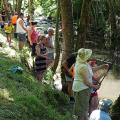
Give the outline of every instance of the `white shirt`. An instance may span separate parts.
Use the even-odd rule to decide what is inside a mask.
[[[51,37],[47,35],[46,34],[46,38],[48,38],[48,43],[49,45],[54,47],[54,42],[52,38],[52,35]],[[54,48],[48,48],[47,46],[48,53],[54,53]]]
[[[80,71],[85,71],[86,73],[86,75],[90,83],[91,82],[92,84],[92,78],[93,74],[92,69],[89,64],[85,63],[76,63],[75,66],[75,76],[72,89],[74,92],[78,92],[83,90],[89,88],[88,86],[84,84],[82,76],[80,73]]]
[[[26,32],[19,23],[20,19],[21,20],[23,19],[19,18],[18,19],[16,23],[16,33],[22,33],[22,34],[26,33]],[[25,21],[23,21],[23,22],[24,22]],[[25,27],[25,24],[24,25]]]
[[[89,120],[111,120],[111,119],[108,113],[105,112],[100,110],[94,110],[91,114]]]

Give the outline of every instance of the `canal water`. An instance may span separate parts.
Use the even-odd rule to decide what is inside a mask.
[[[120,94],[120,78],[116,78],[112,73],[110,70],[108,74],[103,81],[99,90],[98,89],[98,93],[99,99],[106,98],[108,98],[114,101],[117,99]],[[60,74],[58,73],[56,74],[57,76],[58,77],[54,76],[54,81],[55,79],[54,83],[55,87],[60,90],[62,89],[61,80]]]
[[[98,90],[98,94],[100,99],[103,98],[108,98],[113,100],[114,101],[117,99],[120,94],[120,78],[116,78],[112,73],[111,70],[105,78],[101,85],[100,89]]]

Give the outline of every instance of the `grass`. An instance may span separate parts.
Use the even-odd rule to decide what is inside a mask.
[[[4,51],[3,47],[1,50],[0,48],[0,120],[67,120],[72,120],[72,116],[68,109],[66,109],[67,107],[68,100],[67,96],[62,93],[61,92],[54,89],[49,85],[45,84],[42,84],[38,81],[35,78],[29,70],[24,64],[20,62],[18,53],[16,51],[15,55],[10,56],[9,51]],[[11,67],[16,65],[19,66],[23,68],[23,73],[13,73],[10,69]]]

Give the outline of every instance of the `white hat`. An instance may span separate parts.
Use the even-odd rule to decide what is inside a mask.
[[[87,60],[91,57],[92,53],[92,51],[93,50],[89,49],[82,48],[78,50],[77,59],[77,61],[82,63],[83,62],[87,62]]]

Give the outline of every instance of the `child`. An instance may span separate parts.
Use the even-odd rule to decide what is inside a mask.
[[[7,41],[9,44],[10,47],[11,45],[11,43],[12,33],[14,29],[14,27],[11,22],[10,20],[8,23],[9,24],[4,25],[6,26],[4,27],[7,39]]]

